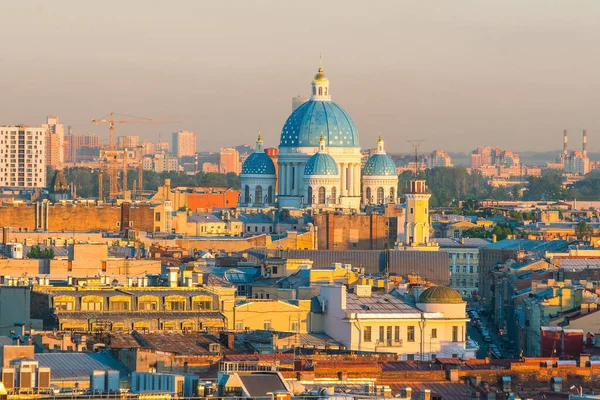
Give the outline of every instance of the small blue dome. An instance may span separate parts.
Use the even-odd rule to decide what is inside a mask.
[[[271,175],[275,175],[275,167],[273,162],[267,154],[263,152],[255,152],[250,154],[243,164],[242,167],[242,174],[250,174]]]
[[[394,162],[391,157],[386,154],[373,154],[367,161],[364,167],[363,176],[397,176],[396,170],[396,166]]]
[[[310,100],[297,108],[289,117],[283,127],[280,140],[280,147],[315,147],[319,146],[320,135],[323,134],[326,140],[326,147],[360,147],[357,129],[349,115],[338,105],[330,101],[318,101]]]
[[[318,152],[309,158],[306,164],[304,171],[304,175],[338,175],[339,173],[337,165],[333,157],[326,153],[322,152]]]

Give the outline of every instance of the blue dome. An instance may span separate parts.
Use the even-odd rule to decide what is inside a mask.
[[[263,152],[252,152],[245,161],[242,166],[242,174],[252,174],[271,175],[275,175],[275,167],[273,162],[267,154]]]
[[[396,166],[393,160],[386,154],[374,154],[369,158],[364,167],[363,176],[397,176],[396,170]]]
[[[310,157],[305,166],[304,175],[338,175],[339,173],[337,165],[333,157],[326,153],[320,152]]]
[[[323,134],[326,140],[326,147],[360,147],[357,130],[350,116],[339,106],[335,103],[328,101],[317,101],[311,100],[298,107],[290,116],[287,120],[282,130],[280,141],[280,147],[315,147],[319,146],[320,135]]]

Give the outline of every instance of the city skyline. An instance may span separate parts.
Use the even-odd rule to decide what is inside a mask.
[[[95,133],[106,139],[106,127],[92,125],[89,120],[112,110],[151,118],[176,119],[182,122],[172,126],[118,126],[116,136],[135,135],[153,142],[181,128],[198,133],[198,150],[213,150],[237,144],[236,139],[262,129],[267,147],[276,144],[294,95],[308,96],[307,83],[318,67],[319,53],[323,53],[323,66],[331,81],[333,98],[353,115],[364,148],[373,147],[380,132],[386,137],[390,153],[410,152],[406,139],[426,139],[422,150],[468,151],[478,145],[507,147],[517,151],[547,151],[559,149],[562,130],[589,132],[589,151],[600,151],[600,143],[594,140],[598,124],[594,111],[598,98],[598,83],[594,69],[597,59],[590,39],[599,33],[595,22],[600,13],[600,5],[587,1],[578,6],[514,1],[496,5],[468,2],[458,6],[445,4],[383,3],[368,8],[360,3],[296,5],[263,2],[237,5],[182,3],[179,8],[161,5],[139,11],[136,2],[120,5],[108,33],[102,28],[106,13],[85,13],[85,7],[75,2],[47,5],[2,5],[2,12],[9,18],[0,30],[6,38],[19,33],[19,42],[6,42],[7,59],[2,87],[12,95],[0,104],[4,111],[3,124],[23,123],[34,126],[41,124],[46,115],[57,115],[77,133]],[[27,29],[15,23],[27,18]]]

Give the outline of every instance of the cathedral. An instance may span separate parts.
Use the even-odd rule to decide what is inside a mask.
[[[262,139],[259,133],[254,152],[247,158],[242,167],[241,178],[242,191],[240,205],[250,207],[268,207],[276,204],[280,207],[303,208],[345,208],[358,209],[370,204],[385,204],[396,201],[398,179],[395,162],[385,153],[383,138],[379,136],[376,153],[369,158],[363,168],[361,163],[362,157],[357,128],[348,113],[331,99],[330,83],[320,67],[311,84],[311,98],[295,109],[284,124],[280,138],[277,168],[270,157],[264,152]]]

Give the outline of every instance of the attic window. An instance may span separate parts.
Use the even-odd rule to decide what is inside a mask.
[[[367,305],[361,305],[361,308],[366,311],[369,311],[370,309],[371,308]]]

